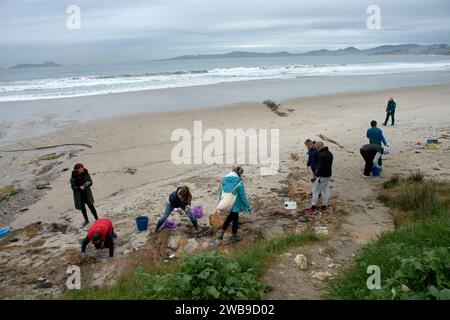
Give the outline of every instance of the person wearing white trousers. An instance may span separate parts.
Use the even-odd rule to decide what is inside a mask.
[[[315,214],[319,212],[324,213],[328,211],[329,192],[330,186],[330,182],[332,174],[332,170],[333,156],[332,154],[322,141],[317,141],[316,146],[319,151],[318,161],[317,178],[313,180],[312,200],[312,204],[311,208],[305,210],[305,214]],[[317,205],[320,196],[322,197],[322,204],[319,209]]]
[[[330,181],[331,177],[320,177],[315,180],[313,184],[312,197],[312,206],[317,206],[318,201],[319,199],[319,195],[321,196],[322,202],[322,206],[328,206],[329,196]]]

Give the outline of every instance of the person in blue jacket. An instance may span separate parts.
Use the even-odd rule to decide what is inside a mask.
[[[382,142],[386,147],[388,144],[385,138],[381,129],[377,127],[377,122],[373,119],[371,122],[371,126],[372,127],[367,130],[366,136],[369,140],[369,144],[373,144],[380,145],[381,147]]]
[[[242,239],[237,235],[239,219],[239,212],[246,212],[251,214],[253,210],[250,204],[246,195],[245,189],[242,177],[244,171],[242,167],[234,167],[231,172],[226,175],[223,179],[221,185],[218,201],[221,199],[222,192],[232,192],[236,197],[234,204],[222,227],[218,235],[218,239],[222,240],[225,232],[232,222],[232,233],[231,242],[235,243]]]
[[[315,145],[315,141],[313,141],[310,139],[306,139],[304,143],[307,148],[308,152],[307,151],[308,156],[307,165],[311,170],[312,171],[313,179],[317,178],[317,173],[319,158],[319,152],[316,147]]]

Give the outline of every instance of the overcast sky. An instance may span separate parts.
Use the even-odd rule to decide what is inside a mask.
[[[364,48],[385,44],[416,43],[424,44],[439,43],[450,43],[450,0],[444,0],[311,0],[138,0],[0,0],[0,66],[5,67],[22,62],[36,63],[49,60],[65,64],[83,64],[117,62],[163,58],[186,54],[213,53],[223,53],[235,50],[267,52],[280,51],[300,52],[322,48],[333,49],[353,46]],[[381,30],[368,30],[366,23],[368,16],[365,9],[372,4],[378,5],[381,10]],[[68,5],[78,5],[81,10],[81,30],[69,30],[65,24],[69,16],[66,12]]]

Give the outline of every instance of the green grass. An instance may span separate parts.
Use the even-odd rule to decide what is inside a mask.
[[[19,188],[18,190],[14,185],[7,185],[7,186],[0,188],[0,202],[1,202],[16,194],[20,192]]]
[[[202,253],[187,257],[178,262],[173,262],[170,266],[162,265],[139,267],[136,270],[124,273],[119,281],[113,287],[89,288],[71,291],[65,298],[70,299],[85,299],[89,300],[98,299],[263,299],[266,291],[270,289],[259,280],[274,256],[292,247],[303,245],[312,241],[319,241],[325,238],[309,233],[287,234],[287,235],[267,241],[259,241],[243,248],[228,256],[213,252]]]
[[[422,174],[417,173],[406,178],[395,177],[384,184],[384,190],[379,198],[395,209],[394,218],[398,227],[394,231],[383,233],[378,240],[362,247],[358,253],[352,266],[346,269],[335,279],[329,282],[327,291],[322,297],[326,299],[450,299],[450,262],[449,258],[450,240],[450,212],[449,208],[450,190],[450,183],[424,179]],[[380,267],[381,275],[381,290],[368,290],[366,283],[368,278],[367,269],[368,265],[375,265]]]

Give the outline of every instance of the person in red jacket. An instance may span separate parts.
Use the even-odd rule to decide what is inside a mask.
[[[93,242],[96,249],[101,249],[103,244],[103,247],[109,249],[109,259],[113,259],[114,249],[114,238],[116,238],[114,231],[113,225],[111,220],[106,218],[102,218],[95,221],[93,225],[88,229],[88,233],[85,239],[83,240],[81,250],[81,259],[84,259],[86,256],[86,248],[89,242]]]

